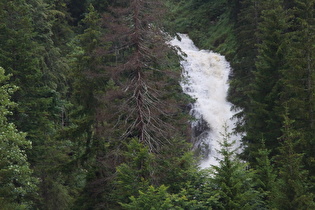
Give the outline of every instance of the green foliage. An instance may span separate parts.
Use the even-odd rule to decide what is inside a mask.
[[[9,0],[0,2],[0,64],[11,76],[4,76],[4,70],[0,67],[0,209],[52,209],[190,209],[314,209],[315,146],[314,135],[315,122],[314,23],[314,10],[315,0],[166,0],[168,11],[155,1],[61,0]],[[222,145],[220,165],[207,170],[199,170],[189,143],[180,139],[188,139],[186,105],[190,101],[182,96],[178,80],[180,76],[178,60],[171,51],[167,51],[161,28],[172,34],[176,32],[188,33],[198,46],[224,53],[232,63],[233,71],[230,82],[230,98],[237,108],[243,108],[238,114],[240,120],[238,130],[247,133],[243,140],[246,149],[242,157],[249,161],[249,165],[240,161],[232,149],[234,143],[229,141],[229,134],[225,134]],[[158,17],[164,15],[163,24]]]
[[[12,83],[20,87],[12,97],[13,101],[18,101],[19,105],[14,111],[14,115],[10,117],[21,131],[27,132],[28,138],[33,141],[34,149],[29,155],[31,162],[36,159],[35,154],[38,150],[37,145],[48,136],[52,136],[55,130],[53,123],[58,112],[58,93],[53,88],[52,81],[48,82],[45,78],[44,70],[41,61],[48,58],[42,57],[42,45],[33,40],[41,38],[36,36],[32,20],[31,5],[27,4],[23,1],[14,2],[8,1],[6,7],[2,14],[1,18],[3,21],[1,26],[2,28],[0,35],[1,39],[1,65],[10,73],[14,75],[11,79]]]
[[[0,66],[0,140],[0,202],[1,208],[8,209],[12,208],[17,209],[29,209],[33,206],[29,199],[35,193],[36,187],[36,180],[32,176],[32,171],[28,162],[25,150],[31,148],[31,142],[25,139],[25,133],[19,132],[14,124],[8,122],[7,117],[8,115],[12,114],[10,110],[15,104],[10,99],[10,95],[12,95],[17,88],[14,86],[7,83],[9,76],[4,76],[4,69]]]
[[[143,192],[139,190],[139,196],[137,197],[132,196],[130,199],[132,203],[126,204],[121,203],[121,204],[124,209],[137,210],[162,210],[175,209],[179,209],[177,208],[173,208],[173,207],[169,194],[167,193],[167,189],[168,188],[163,185],[159,186],[161,187],[155,188],[153,186],[149,186],[147,191]]]
[[[87,0],[87,5],[89,4],[93,4],[95,6],[96,10],[100,12],[101,13],[105,12],[105,10],[106,12],[108,8],[110,4],[110,3],[114,3],[108,0]]]
[[[160,153],[156,155],[156,160],[154,166],[156,170],[156,176],[155,182],[159,184],[163,184],[169,187],[169,193],[176,193],[180,192],[184,184],[188,182],[196,176],[194,175],[198,172],[197,166],[197,162],[193,154],[190,150],[190,144],[182,140],[172,139],[172,146],[165,144],[161,149]],[[176,146],[177,150],[172,149]]]
[[[262,8],[262,1],[242,0],[240,10],[237,17],[237,21],[235,25],[234,33],[235,33],[237,43],[235,53],[231,65],[233,72],[231,75],[228,99],[234,104],[234,108],[241,108],[236,116],[239,120],[237,126],[237,130],[241,132],[245,132],[244,124],[248,119],[247,113],[252,109],[250,105],[250,93],[252,90],[251,84],[253,84],[254,76],[254,71],[256,71],[255,61],[256,61],[258,52],[257,45],[261,41],[257,38],[258,24],[262,18],[260,16]]]
[[[254,177],[255,173],[252,169],[248,169],[248,165],[240,160],[236,157],[236,151],[237,150],[233,149],[235,142],[231,142],[230,137],[231,134],[227,133],[223,134],[223,142],[219,144],[221,145],[221,150],[217,152],[222,156],[222,158],[218,158],[219,162],[219,166],[213,166],[213,177],[211,180],[215,186],[214,188],[217,192],[218,196],[218,200],[220,204],[219,209],[255,209],[261,205],[262,205],[261,198],[259,197],[259,193],[255,188]]]
[[[265,139],[266,148],[272,150],[273,155],[277,146],[277,138],[281,135],[280,131],[281,125],[281,115],[283,112],[283,108],[279,100],[279,93],[281,90],[281,85],[279,81],[281,77],[280,71],[283,69],[285,64],[284,59],[287,47],[286,42],[286,36],[284,32],[288,29],[287,18],[280,1],[266,1],[265,5],[265,10],[262,11],[261,21],[258,26],[259,32],[257,36],[261,40],[261,43],[257,45],[258,49],[258,54],[256,62],[256,70],[254,74],[255,77],[251,87],[250,100],[251,111],[247,112],[246,131],[247,133],[244,139],[248,147],[245,148],[245,152],[249,154],[251,161],[255,162],[250,154],[257,151],[260,143],[260,139]]]
[[[150,153],[148,148],[139,143],[139,141],[133,138],[127,145],[127,150],[124,156],[126,158],[125,163],[123,163],[117,167],[116,195],[119,201],[124,202],[131,196],[135,196],[138,192],[145,189],[152,183],[152,179],[151,174],[155,173],[153,165],[154,158],[153,154]]]
[[[290,39],[288,51],[286,58],[287,66],[282,72],[283,77],[282,82],[284,87],[281,96],[283,100],[283,105],[289,108],[290,119],[294,120],[293,127],[300,132],[302,138],[300,143],[296,148],[299,153],[305,153],[306,164],[306,168],[310,170],[311,174],[315,175],[314,166],[314,130],[314,113],[315,101],[314,96],[315,88],[314,83],[315,79],[314,66],[314,44],[315,40],[314,31],[314,25],[315,21],[314,12],[314,6],[315,2],[312,0],[308,1],[293,1],[294,7],[288,11],[292,18],[290,24],[291,30],[288,34],[289,39]]]
[[[272,167],[268,161],[268,157],[273,157],[279,153],[278,149],[280,145],[277,139],[282,135],[281,128],[284,123],[281,116],[285,113],[284,107],[288,107],[290,119],[294,119],[291,125],[294,130],[300,133],[300,140],[294,143],[294,150],[298,153],[304,153],[301,164],[306,163],[306,167],[312,174],[312,156],[310,151],[314,148],[313,140],[314,128],[311,129],[313,108],[312,87],[313,75],[310,70],[313,66],[312,51],[314,40],[311,32],[314,24],[313,17],[314,1],[253,1],[242,1],[240,13],[238,19],[237,32],[239,48],[232,66],[236,68],[231,82],[230,97],[235,104],[243,108],[243,112],[239,114],[241,120],[240,131],[246,131],[247,134],[243,140],[247,146],[243,157],[251,162],[252,166],[258,170],[258,175],[264,184],[260,186],[271,196],[267,196],[268,203],[274,204],[273,200],[277,194],[277,187],[271,187],[272,183],[276,180],[278,164]],[[260,139],[265,139],[265,148],[261,151]]]
[[[138,197],[140,192],[146,192],[152,186],[157,186],[162,189],[163,185],[167,186],[167,192],[175,196],[174,198],[178,199],[178,206],[181,201],[186,205],[190,204],[182,200],[186,193],[182,189],[187,187],[186,183],[191,182],[189,181],[196,177],[197,170],[193,166],[193,162],[191,153],[181,151],[177,152],[168,150],[164,153],[154,154],[149,152],[149,148],[145,147],[136,139],[132,139],[126,146],[127,150],[124,155],[124,163],[123,163],[117,167],[116,175],[114,196],[118,202],[127,203],[131,196]],[[180,144],[173,144],[178,148],[180,148]]]
[[[224,0],[196,1],[197,0],[181,1],[170,0],[166,2],[171,11],[167,22],[169,31],[176,32],[187,33],[194,41],[197,46],[204,49],[211,49],[229,56],[234,53],[235,44],[235,39],[233,31],[233,17],[230,15],[233,5],[228,3]]]
[[[212,181],[212,173],[207,170],[201,170],[193,173],[185,183],[181,185],[181,191],[177,194],[171,194],[174,196],[173,201],[174,205],[180,207],[184,209],[200,210],[207,209],[217,209],[221,207],[219,200],[219,194],[215,186],[216,186]]]
[[[267,150],[264,143],[264,140],[262,140],[262,145],[260,149],[259,148],[258,153],[256,156],[257,165],[256,167],[255,182],[257,183],[257,187],[260,194],[267,207],[272,208],[274,207],[274,202],[276,195],[276,188],[277,174],[272,161],[269,158],[270,150]]]
[[[8,117],[17,127],[20,130],[27,133],[26,138],[32,142],[33,149],[25,149],[34,172],[34,176],[38,177],[40,181],[39,186],[38,196],[28,199],[34,201],[36,208],[51,209],[57,209],[50,204],[59,199],[57,195],[65,195],[64,191],[60,186],[65,184],[64,177],[61,172],[62,166],[70,162],[69,149],[69,141],[59,139],[59,131],[63,129],[66,124],[65,119],[66,76],[68,69],[67,59],[65,57],[67,47],[65,43],[61,38],[60,28],[56,27],[55,22],[57,20],[55,14],[60,14],[57,10],[53,10],[51,2],[46,3],[40,0],[28,1],[20,0],[22,1],[8,1],[0,3],[1,9],[0,15],[1,21],[1,30],[0,34],[1,40],[0,54],[1,58],[1,65],[7,69],[9,73],[14,73],[11,78],[12,84],[19,86],[19,89],[12,95],[12,100],[20,103],[13,111],[13,115]],[[45,187],[50,184],[45,182],[51,179],[56,180],[53,186],[59,186],[50,191]],[[67,202],[58,202],[58,209],[67,208]],[[63,196],[63,200],[70,197]],[[67,186],[62,188],[67,190]]]
[[[307,172],[304,168],[302,160],[303,154],[295,152],[296,145],[298,145],[301,140],[299,132],[298,132],[292,128],[293,120],[288,119],[288,112],[284,117],[284,124],[282,130],[283,134],[279,140],[281,141],[281,145],[279,149],[280,153],[277,157],[277,162],[279,165],[279,180],[277,188],[278,192],[276,199],[276,206],[280,209],[312,209],[315,207],[314,198],[314,194],[310,193],[309,188],[310,184],[307,178]]]

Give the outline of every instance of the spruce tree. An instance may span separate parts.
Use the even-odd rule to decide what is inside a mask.
[[[311,0],[307,1],[298,0],[294,1],[294,5],[290,11],[291,17],[290,33],[288,34],[290,41],[288,51],[286,58],[287,66],[282,72],[283,78],[282,82],[284,87],[281,96],[283,106],[287,106],[289,110],[290,118],[294,120],[294,124],[292,126],[303,135],[303,142],[295,148],[300,152],[305,152],[307,168],[311,170],[311,175],[314,176],[315,172],[313,152],[315,148],[314,139],[315,130],[314,121],[314,113],[315,101],[314,97],[315,89],[314,56],[314,44],[315,38],[314,34],[315,30],[315,20],[314,13],[315,1]]]
[[[117,167],[117,176],[115,180],[116,189],[114,193],[116,198],[118,202],[125,203],[129,202],[129,197],[134,196],[138,196],[139,191],[146,191],[152,182],[153,184],[151,175],[157,171],[154,167],[154,158],[153,154],[149,152],[148,148],[139,143],[137,139],[132,139],[127,146],[127,150],[124,156],[126,159],[125,163],[123,163]]]
[[[107,89],[107,79],[101,76],[94,77],[104,70],[99,66],[102,66],[104,61],[103,57],[98,55],[97,50],[103,47],[101,40],[101,36],[104,31],[101,27],[101,15],[95,9],[91,3],[87,8],[87,12],[79,23],[79,27],[82,33],[77,35],[73,41],[74,51],[70,54],[72,59],[70,63],[71,69],[69,76],[69,80],[70,88],[69,97],[72,104],[69,111],[69,126],[64,129],[62,133],[64,138],[69,139],[73,146],[72,151],[74,158],[71,166],[73,170],[77,172],[83,186],[83,190],[79,188],[80,194],[78,195],[73,208],[75,209],[88,208],[93,208],[102,203],[109,202],[110,199],[102,199],[102,193],[107,191],[112,186],[107,187],[107,182],[104,181],[104,177],[111,181],[113,168],[99,162],[95,157],[100,156],[110,163],[114,160],[106,157],[108,149],[108,144],[103,140],[105,137],[100,136],[95,132],[97,127],[96,118],[96,111],[99,105],[97,97]],[[94,190],[101,184],[102,189]],[[74,169],[79,165],[79,170]]]
[[[1,65],[6,68],[9,73],[14,73],[11,78],[12,84],[19,86],[19,88],[12,97],[12,100],[20,103],[13,111],[13,115],[9,117],[16,125],[19,130],[27,133],[26,138],[32,142],[33,150],[26,150],[35,176],[40,179],[38,197],[36,199],[36,208],[54,209],[63,208],[68,205],[70,201],[69,191],[64,185],[66,181],[64,177],[60,175],[61,166],[69,162],[69,140],[61,141],[57,136],[59,131],[65,126],[64,121],[64,107],[65,102],[62,99],[65,93],[65,88],[64,73],[67,69],[66,61],[62,58],[60,49],[55,42],[52,31],[53,25],[52,14],[55,10],[49,10],[49,6],[42,1],[8,1],[0,3],[1,9],[0,15],[1,21],[1,30],[0,34],[1,40],[0,54],[1,58]]]
[[[103,54],[107,56],[107,62],[103,68],[108,70],[105,72],[117,88],[114,90],[106,92],[101,101],[108,109],[103,111],[99,110],[100,121],[106,120],[107,123],[119,125],[119,129],[112,130],[105,130],[118,134],[117,138],[122,139],[129,137],[134,137],[149,147],[152,152],[158,151],[161,145],[168,144],[170,139],[181,134],[172,129],[170,121],[181,111],[176,98],[180,87],[175,83],[176,79],[172,76],[179,75],[179,73],[171,70],[168,63],[170,52],[165,42],[165,35],[161,32],[158,20],[162,14],[163,10],[161,2],[157,2],[133,0],[125,4],[118,1],[113,3],[115,6],[109,15],[104,18],[104,24],[108,28],[108,32],[103,39],[113,44]],[[119,106],[112,107],[109,101],[119,101]],[[175,119],[176,123],[181,123],[180,119]]]
[[[93,129],[95,129],[95,115],[98,104],[97,98],[102,91],[106,90],[106,85],[107,79],[103,77],[95,78],[93,75],[100,73],[100,67],[103,63],[103,56],[98,56],[96,52],[100,45],[102,45],[100,40],[103,30],[100,23],[101,21],[100,16],[91,3],[88,8],[88,11],[80,23],[83,33],[78,35],[76,38],[77,42],[75,42],[78,46],[73,53],[74,60],[71,64],[72,71],[71,71],[69,80],[71,85],[71,101],[74,106],[70,113],[70,118],[72,126],[68,129],[66,133],[70,134],[69,137],[77,145],[81,148],[81,153],[79,154],[84,160],[90,151],[92,144],[92,137]],[[104,46],[105,50],[106,46]]]
[[[156,188],[152,186],[148,187],[148,191],[139,191],[139,196],[137,197],[133,196],[130,198],[132,202],[130,204],[122,203],[121,204],[124,209],[135,210],[157,209],[161,210],[178,209],[182,209],[180,208],[176,208],[172,203],[171,196],[167,193],[167,189],[168,188],[163,185],[157,188]]]
[[[228,134],[226,129],[226,133],[223,136],[223,140],[220,151],[218,151],[222,158],[218,158],[219,164],[218,166],[213,166],[213,176],[212,181],[214,185],[214,190],[216,190],[218,195],[218,201],[221,205],[217,209],[255,209],[262,204],[258,192],[255,188],[254,177],[254,170],[248,169],[248,165],[240,160],[236,155],[236,149],[233,149],[235,142],[230,140],[230,134]]]
[[[179,175],[184,178],[183,172],[189,163],[180,165],[186,157],[181,157],[188,149],[188,145],[177,140],[177,136],[183,136],[183,126],[187,121],[180,121],[183,117],[179,105],[181,101],[180,94],[180,87],[177,83],[178,69],[172,70],[168,62],[171,52],[166,44],[164,35],[160,30],[158,23],[155,18],[161,14],[161,10],[155,11],[161,5],[156,2],[134,1],[115,1],[111,3],[113,7],[108,14],[104,14],[100,22],[98,12],[90,5],[89,12],[82,21],[82,25],[86,27],[83,34],[77,36],[81,42],[82,53],[78,54],[77,67],[75,71],[74,92],[74,102],[80,105],[81,112],[86,120],[81,121],[89,124],[81,128],[88,129],[85,140],[87,147],[86,153],[90,159],[91,167],[87,182],[86,189],[82,195],[79,203],[87,199],[95,198],[91,206],[116,206],[117,202],[113,184],[119,170],[127,166],[133,166],[132,161],[123,154],[130,152],[125,145],[130,139],[134,138],[148,150],[149,155],[154,155],[155,172],[147,174],[146,183],[160,185],[165,183]],[[170,162],[161,154],[165,154],[181,168],[177,170],[170,170]],[[170,144],[178,145],[178,151],[170,152]],[[117,191],[125,192],[123,185],[117,185]],[[170,122],[176,121],[177,131],[172,126]],[[176,188],[174,184],[170,189]]]
[[[287,18],[282,6],[282,2],[277,0],[275,1],[264,1],[264,9],[262,12],[262,20],[259,24],[259,32],[258,36],[261,41],[258,46],[258,55],[256,63],[256,70],[254,73],[255,78],[252,84],[252,89],[250,93],[250,102],[251,110],[247,112],[247,116],[245,128],[247,133],[244,139],[244,143],[249,147],[245,147],[245,153],[250,161],[255,162],[254,153],[257,152],[260,145],[260,140],[265,139],[266,148],[271,150],[271,155],[275,155],[275,149],[277,146],[277,139],[281,134],[280,130],[281,126],[281,114],[283,113],[283,109],[279,100],[279,96],[281,89],[280,81],[281,77],[280,71],[284,68],[285,62],[284,60],[286,51],[286,39],[285,32],[287,29]]]
[[[296,146],[300,143],[301,139],[301,134],[296,130],[292,127],[294,121],[289,119],[287,112],[284,116],[284,124],[282,129],[283,135],[279,139],[282,145],[279,147],[280,153],[277,157],[277,162],[279,169],[279,179],[277,187],[278,192],[276,196],[274,205],[279,209],[311,209],[315,208],[314,195],[310,191],[310,184],[302,159],[304,154],[296,152]]]
[[[257,36],[258,29],[258,25],[261,20],[261,13],[263,9],[262,1],[254,0],[244,0],[240,2],[240,10],[237,21],[235,25],[235,31],[237,42],[237,46],[235,56],[231,64],[233,71],[231,75],[230,85],[229,92],[229,100],[234,104],[234,108],[237,109],[241,108],[236,116],[239,120],[237,127],[237,131],[244,132],[244,123],[247,119],[247,113],[251,111],[249,94],[252,89],[249,84],[252,84],[254,80],[254,71],[256,71],[255,61],[257,60],[257,53],[258,55],[257,44],[259,43],[259,39]]]
[[[271,161],[269,157],[270,151],[271,150],[266,149],[264,144],[264,140],[263,139],[261,148],[258,151],[256,158],[257,163],[255,172],[255,181],[257,184],[257,188],[259,192],[264,203],[263,207],[270,209],[275,208],[274,203],[276,195],[275,195],[277,190],[276,188],[277,174],[273,161]]]

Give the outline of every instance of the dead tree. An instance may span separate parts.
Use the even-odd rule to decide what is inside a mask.
[[[172,120],[173,116],[178,116],[181,111],[179,108],[179,102],[170,97],[173,92],[179,91],[170,89],[175,86],[179,86],[177,81],[180,77],[179,72],[171,71],[167,65],[167,62],[170,50],[166,43],[166,38],[159,25],[160,19],[163,13],[163,6],[159,1],[143,0],[131,0],[127,1],[116,1],[115,7],[111,7],[111,12],[103,16],[103,25],[108,32],[102,40],[107,43],[111,43],[111,47],[107,49],[100,48],[98,52],[105,57],[112,54],[112,60],[108,61],[104,67],[104,72],[112,82],[112,87],[106,90],[105,93],[99,96],[99,100],[104,105],[99,109],[97,122],[107,127],[99,126],[98,132],[100,136],[108,135],[115,136],[115,139],[138,138],[140,142],[149,147],[152,152],[158,151],[161,146],[170,143],[170,139],[176,136],[177,131]]]

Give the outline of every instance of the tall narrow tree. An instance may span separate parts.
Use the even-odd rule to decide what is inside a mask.
[[[282,2],[278,0],[274,1],[268,0],[264,2],[265,8],[262,13],[262,20],[259,24],[259,32],[258,36],[261,42],[258,46],[258,57],[256,63],[257,70],[254,72],[255,78],[254,82],[252,84],[252,90],[250,94],[251,110],[247,113],[246,130],[247,134],[243,141],[249,146],[245,149],[245,153],[253,154],[258,151],[261,139],[265,139],[266,148],[272,150],[270,154],[274,154],[277,143],[277,139],[281,134],[280,130],[281,126],[281,120],[280,116],[283,112],[279,100],[279,93],[281,90],[281,86],[279,80],[281,79],[281,75],[280,71],[284,68],[284,58],[286,51],[286,39],[285,32],[287,28],[287,18],[282,6]],[[247,156],[255,162],[252,155]]]
[[[104,16],[104,22],[109,31],[104,38],[108,41],[112,41],[112,46],[104,53],[109,55],[112,54],[116,56],[106,64],[106,68],[118,89],[120,98],[123,100],[117,110],[111,109],[111,116],[103,116],[103,119],[119,119],[118,123],[121,131],[118,138],[137,137],[143,143],[149,146],[151,151],[157,151],[162,144],[166,144],[170,135],[171,126],[166,122],[170,116],[179,110],[174,106],[169,106],[167,102],[161,102],[170,98],[174,104],[176,102],[167,95],[170,95],[169,88],[173,86],[172,81],[170,76],[175,73],[168,70],[166,64],[168,54],[164,36],[159,27],[156,20],[161,16],[162,6],[160,2],[133,0],[120,5],[118,1],[116,7],[112,9],[111,15]],[[162,91],[165,87],[167,91]],[[108,92],[107,95],[113,95]],[[103,101],[106,102],[106,96]]]
[[[307,160],[307,167],[312,170],[312,175],[315,174],[314,160],[313,153],[315,146],[314,138],[315,130],[314,118],[315,100],[314,96],[315,94],[315,70],[314,72],[315,64],[314,44],[315,38],[315,18],[314,13],[315,1],[312,0],[308,1],[298,0],[294,2],[294,7],[290,10],[291,18],[291,24],[289,36],[290,40],[288,51],[286,58],[287,66],[282,72],[283,78],[282,82],[284,87],[281,96],[283,106],[287,106],[289,110],[290,118],[294,120],[294,124],[293,127],[304,135],[303,140],[296,148],[300,152],[305,152],[305,156]]]
[[[261,201],[255,188],[254,177],[254,171],[250,169],[247,169],[247,165],[237,158],[235,149],[233,149],[235,142],[230,140],[230,133],[229,135],[225,129],[226,134],[223,134],[223,141],[224,142],[220,143],[221,147],[220,151],[218,151],[221,156],[218,160],[219,160],[219,166],[213,166],[213,176],[212,181],[214,185],[214,190],[216,190],[218,194],[218,200],[221,206],[218,208],[227,209],[254,209],[261,205]]]
[[[166,44],[165,36],[161,31],[157,20],[162,14],[162,5],[157,1],[150,1],[133,0],[129,1],[112,1],[110,12],[103,15],[101,23],[97,18],[97,12],[90,7],[90,12],[82,22],[89,26],[79,38],[82,42],[83,53],[79,57],[78,76],[76,94],[78,101],[82,101],[82,96],[88,100],[84,100],[81,104],[89,117],[89,126],[84,129],[91,129],[91,140],[89,144],[93,150],[93,164],[94,168],[90,170],[90,174],[84,195],[82,195],[81,202],[88,197],[94,197],[92,207],[118,205],[113,203],[113,180],[117,174],[116,169],[121,163],[131,161],[123,155],[130,139],[136,139],[151,153],[155,155],[168,151],[171,144],[181,145],[176,152],[167,154],[169,158],[178,154],[182,154],[187,150],[187,146],[177,139],[181,137],[186,127],[186,122],[180,109],[181,97],[181,89],[177,81],[179,77],[179,66],[174,67],[169,64],[169,56],[174,55]],[[160,169],[165,166],[167,161],[162,161],[165,165],[155,167],[160,171],[156,174],[150,173],[150,184],[162,184],[166,179]],[[158,157],[163,159],[162,154]],[[171,170],[166,171],[171,174]]]
[[[275,206],[280,209],[312,209],[315,207],[314,196],[310,191],[310,183],[308,180],[307,172],[304,168],[303,161],[302,163],[303,154],[296,152],[297,146],[302,139],[300,133],[292,127],[294,121],[289,119],[287,112],[284,116],[284,125],[282,130],[283,134],[279,139],[281,142],[280,153],[277,157],[277,162],[279,165],[279,182],[277,188],[279,191],[275,199]]]
[[[237,21],[235,25],[235,31],[237,42],[237,47],[235,57],[231,63],[233,70],[231,77],[229,92],[229,99],[234,105],[235,109],[241,108],[240,112],[237,113],[236,116],[239,120],[237,131],[243,132],[247,129],[243,127],[247,119],[247,113],[251,110],[249,94],[252,89],[249,84],[252,84],[254,80],[254,73],[256,70],[255,61],[256,63],[258,52],[257,45],[260,39],[257,36],[258,29],[258,25],[261,20],[261,13],[263,9],[262,1],[254,0],[244,0],[240,2],[240,10]]]

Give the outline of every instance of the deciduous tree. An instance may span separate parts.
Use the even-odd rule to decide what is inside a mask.
[[[27,149],[31,149],[32,145],[31,141],[26,139],[26,134],[18,131],[15,125],[7,120],[7,116],[12,114],[11,110],[16,104],[11,101],[11,96],[17,88],[16,86],[8,84],[9,76],[5,76],[4,68],[0,67],[0,144],[0,203],[1,209],[27,209],[32,208],[33,204],[30,198],[34,197],[36,190],[36,179],[32,175],[32,171],[30,168],[25,151]]]

